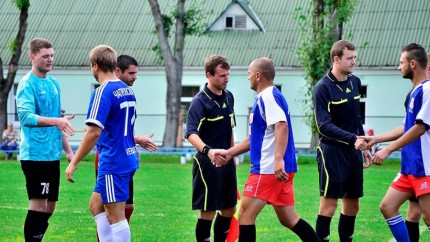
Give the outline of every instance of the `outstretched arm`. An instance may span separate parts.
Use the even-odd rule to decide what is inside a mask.
[[[134,136],[134,139],[136,143],[145,149],[151,152],[159,150],[158,149],[157,143],[156,145],[151,139],[154,135],[153,131],[152,133],[149,134],[145,136]]]
[[[423,124],[420,123],[416,124],[404,134],[394,142],[375,154],[372,160],[372,162],[378,165],[381,165],[382,163],[392,152],[397,150],[411,143],[417,139],[424,134],[427,130],[426,126]]]

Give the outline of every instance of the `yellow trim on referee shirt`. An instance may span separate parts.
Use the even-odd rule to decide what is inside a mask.
[[[210,119],[208,117],[208,121],[216,121],[220,120],[224,118],[223,116],[218,116],[218,117]]]
[[[206,118],[202,118],[200,121],[199,126],[198,124],[197,130],[199,131],[201,126],[203,122]]]

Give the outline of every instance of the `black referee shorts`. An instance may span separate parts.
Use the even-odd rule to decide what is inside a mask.
[[[236,169],[234,160],[230,160],[226,165],[218,168],[213,165],[207,156],[199,153],[197,153],[194,159],[192,175],[193,179],[192,209],[197,210],[210,211],[226,209],[236,206],[237,202],[237,190]]]
[[[344,144],[331,142],[329,143],[321,142],[317,149],[317,159],[319,175],[320,196],[331,198],[359,198],[363,196],[363,168],[362,153],[353,147]]]

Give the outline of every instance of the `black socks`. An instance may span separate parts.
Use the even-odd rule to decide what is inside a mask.
[[[24,225],[24,233],[25,241],[42,241],[44,235],[47,229],[49,224],[48,221],[52,214],[53,213],[47,213],[30,210],[28,210],[28,211]]]

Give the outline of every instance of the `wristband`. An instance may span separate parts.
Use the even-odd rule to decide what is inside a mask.
[[[207,145],[205,145],[202,150],[202,153],[206,155],[207,155],[210,149],[211,149],[213,148]]]

